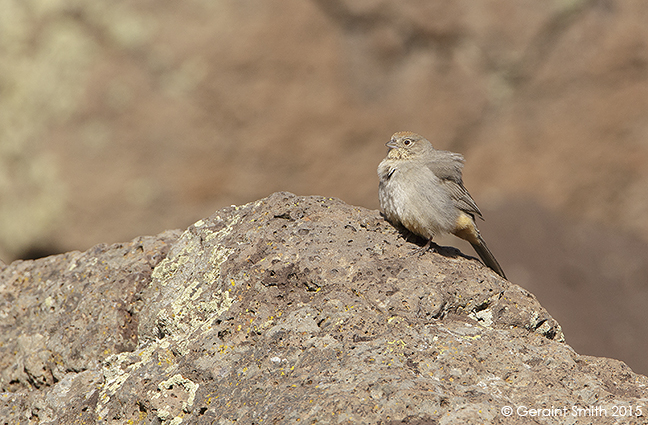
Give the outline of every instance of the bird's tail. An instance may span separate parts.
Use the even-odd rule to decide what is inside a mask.
[[[506,277],[504,272],[492,253],[487,246],[481,235],[477,234],[477,243],[470,242],[476,252],[479,256],[485,265],[489,267],[499,275],[505,279]]]

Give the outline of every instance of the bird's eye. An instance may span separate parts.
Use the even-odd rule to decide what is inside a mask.
[[[403,143],[405,146],[409,146],[412,142],[412,140],[410,139],[405,139],[403,142]]]

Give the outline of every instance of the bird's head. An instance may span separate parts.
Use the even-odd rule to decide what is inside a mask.
[[[431,143],[421,135],[408,131],[403,131],[395,133],[391,138],[386,144],[390,149],[388,154],[388,158],[393,159],[408,159],[417,157],[425,154],[433,149]]]

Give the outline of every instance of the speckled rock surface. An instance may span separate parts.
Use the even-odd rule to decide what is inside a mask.
[[[220,423],[391,423],[446,424],[469,423],[641,423],[645,421],[648,379],[615,360],[577,355],[564,341],[560,327],[531,294],[450,247],[422,255],[375,211],[348,205],[336,199],[277,193],[244,206],[226,208],[188,228],[179,238],[174,232],[117,246],[67,254],[33,262],[11,264],[2,271],[3,350],[10,342],[21,349],[3,364],[0,414],[12,423]],[[84,302],[105,313],[92,317],[82,315],[80,302],[66,310],[58,306],[58,323],[78,321],[67,333],[86,343],[73,356],[52,341],[61,337],[51,329],[35,330],[40,317],[19,315],[18,301],[32,308],[74,295],[67,281],[75,282],[72,272],[43,279],[37,271],[81,269],[95,278],[78,287]],[[38,369],[30,364],[53,365],[40,375],[32,371],[24,377],[15,371]],[[111,318],[105,311],[130,311],[130,321]],[[105,264],[122,257],[123,268],[113,269]],[[37,281],[57,281],[38,293]],[[132,333],[124,333],[117,323],[127,324]],[[149,273],[136,271],[146,263]],[[6,334],[11,317],[13,334]],[[104,339],[101,330],[113,327]],[[40,315],[52,313],[41,307]]]
[[[85,397],[89,392],[93,393],[104,381],[100,363],[107,357],[116,353],[134,350],[138,344],[137,326],[138,314],[144,304],[141,291],[149,285],[153,268],[165,257],[170,245],[179,235],[179,231],[169,231],[155,237],[140,237],[129,243],[97,246],[84,253],[72,252],[33,261],[18,261],[0,269],[0,387],[3,392],[1,400],[12,408],[0,412],[0,417],[9,423],[21,423],[47,421],[54,418],[61,420],[68,409],[77,408],[87,412],[88,403],[96,403],[96,397]],[[78,396],[85,402],[79,403]]]

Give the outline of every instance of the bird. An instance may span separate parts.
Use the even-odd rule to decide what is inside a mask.
[[[423,250],[428,250],[434,237],[438,235],[449,233],[469,242],[486,266],[505,279],[505,273],[487,246],[476,225],[475,216],[483,219],[481,211],[465,187],[462,178],[464,157],[458,153],[435,149],[429,140],[419,134],[409,131],[401,131],[395,133],[386,144],[389,149],[387,156],[378,166],[380,206],[386,219],[397,227],[403,227],[412,233],[428,240]]]

